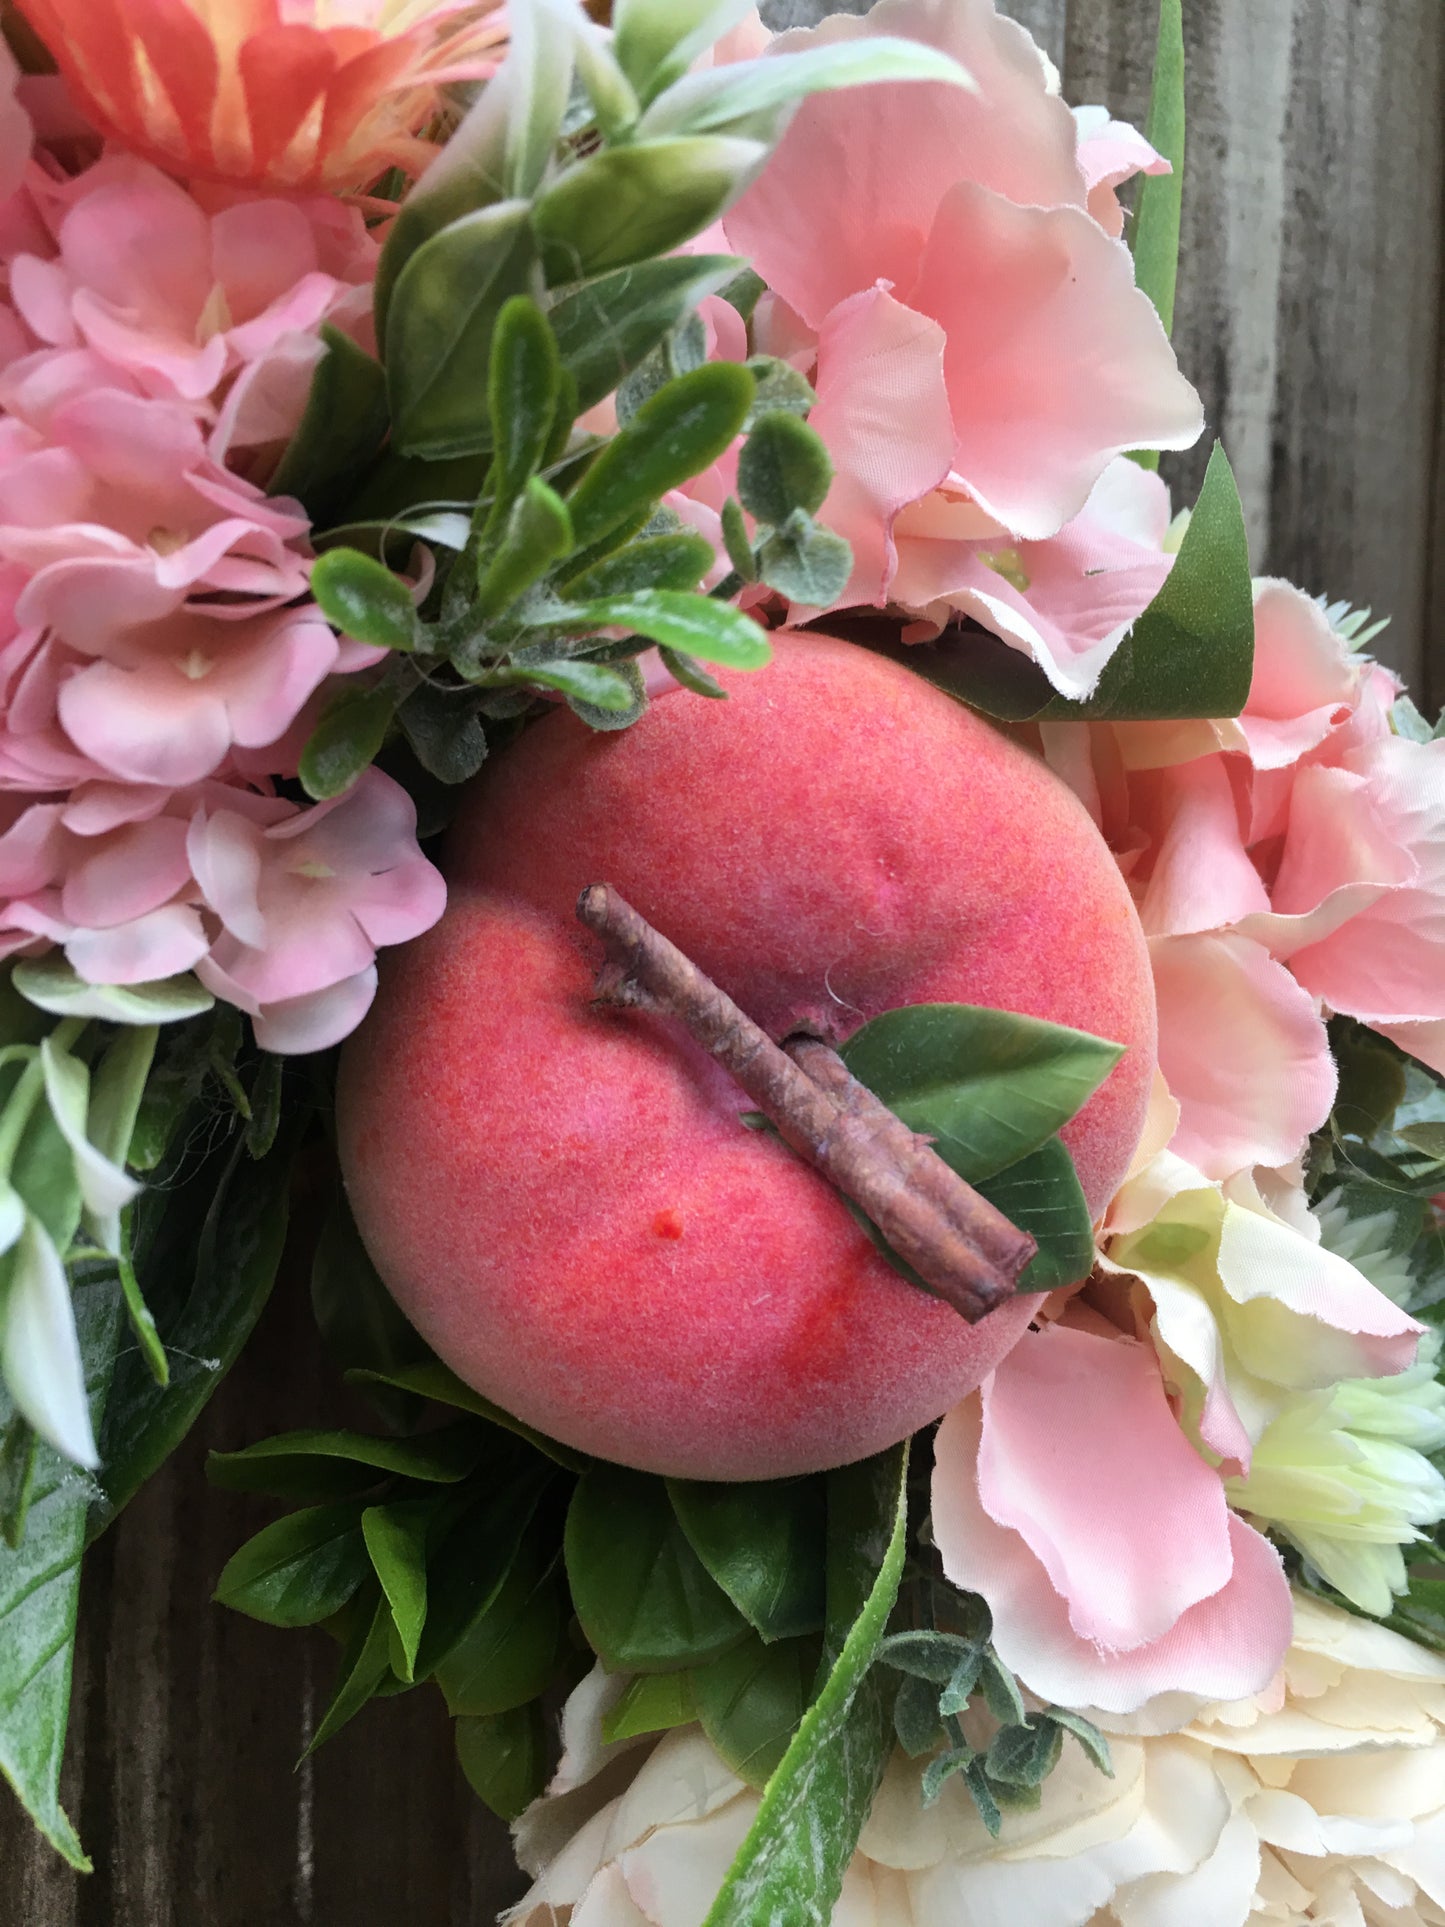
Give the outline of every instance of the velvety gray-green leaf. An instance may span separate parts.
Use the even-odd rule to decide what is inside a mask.
[[[738,458],[737,489],[743,507],[759,522],[780,528],[799,510],[810,516],[821,507],[833,479],[833,465],[822,439],[799,414],[777,409],[756,418]]]
[[[563,363],[577,381],[577,410],[587,410],[610,394],[694,305],[726,284],[742,264],[733,256],[683,256],[641,263],[601,276],[564,295],[547,311]]]
[[[329,550],[313,564],[310,589],[325,618],[343,634],[368,645],[404,652],[415,649],[418,639],[418,621],[411,591],[393,572],[376,559],[356,549],[341,547]]]
[[[771,659],[771,645],[765,631],[751,617],[721,601],[699,595],[667,590],[647,590],[566,607],[566,619],[580,629],[621,626],[701,661],[739,669],[759,669]]]
[[[328,800],[346,793],[380,753],[397,706],[397,693],[386,683],[366,687],[347,683],[335,692],[306,744],[299,765],[300,780],[308,795],[316,801]]]

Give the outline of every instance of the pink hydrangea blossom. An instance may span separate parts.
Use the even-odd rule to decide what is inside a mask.
[[[876,86],[861,119],[840,94],[808,100],[759,180],[724,220],[730,241],[751,258],[770,290],[756,322],[759,344],[814,372],[820,401],[813,416],[838,470],[822,516],[854,546],[855,568],[841,602],[898,602],[932,616],[964,611],[1039,661],[1061,690],[1084,694],[1167,573],[1157,501],[1121,512],[1122,482],[1099,488],[1115,459],[1135,447],[1186,448],[1203,425],[1198,398],[1179,372],[1153,306],[1135,286],[1129,253],[1090,210],[1091,199],[1159,158],[1128,129],[1082,130],[1054,91],[1049,67],[1026,33],[981,0],[941,8],[924,0],[881,0],[864,19],[833,16],[809,34],[783,36],[780,50],[889,33],[926,40],[955,56],[977,88]]]
[[[961,1588],[982,1594],[992,1610],[998,1655],[1030,1689],[1048,1701],[1130,1715],[1162,1699],[1175,1723],[1198,1704],[1262,1691],[1275,1675],[1291,1637],[1289,1589],[1279,1556],[1263,1537],[1230,1513],[1220,1475],[1199,1456],[1174,1419],[1152,1348],[1132,1338],[1056,1326],[1026,1335],[976,1394],[945,1417],[936,1441],[931,1521],[946,1573]]]

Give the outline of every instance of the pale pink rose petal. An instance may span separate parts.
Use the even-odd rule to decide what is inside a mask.
[[[1133,1648],[1166,1634],[1185,1610],[1222,1589],[1231,1577],[1226,1500],[1219,1476],[1196,1454],[1170,1412],[1153,1350],[1132,1340],[1103,1338],[1056,1326],[1024,1336],[981,1388],[983,1422],[977,1469],[979,1497],[990,1518],[1018,1533],[1046,1571],[1055,1592],[1065,1601],[1072,1631],[1108,1651]]]
[[[1445,1077],[1445,1020],[1433,1022],[1394,1024],[1377,1024],[1373,1027],[1440,1075]]]
[[[311,224],[300,206],[272,200],[250,200],[220,211],[210,223],[210,258],[215,281],[224,289],[231,326],[249,321],[264,312],[306,277],[316,274],[319,267],[317,244]]]
[[[1022,208],[968,181],[951,188],[939,207],[910,304],[938,321],[947,335],[945,373],[958,441],[957,470],[979,503],[1019,537],[1038,540],[1054,534],[1081,509],[1111,460],[1136,448],[1182,449],[1193,445],[1204,423],[1198,395],[1181,374],[1153,303],[1135,287],[1130,254],[1077,208]]]
[[[364,1018],[374,998],[377,984],[377,973],[374,964],[349,979],[312,994],[262,1007],[252,1016],[257,1042],[261,1048],[281,1055],[299,1055],[331,1048],[351,1033]],[[245,999],[226,989],[226,977],[203,959],[196,972],[214,993],[247,1008]]]
[[[188,862],[208,906],[220,919],[223,926],[242,943],[256,948],[265,943],[266,927],[259,900],[262,848],[259,829],[231,809],[219,808],[209,813],[200,810],[191,822],[187,835]]]
[[[969,1398],[944,1418],[936,1438],[932,1509],[933,1532],[948,1576],[959,1588],[980,1593],[991,1607],[998,1655],[1029,1689],[1046,1701],[1118,1714],[1133,1713],[1163,1694],[1184,1700],[1179,1723],[1190,1716],[1187,1704],[1241,1698],[1265,1689],[1291,1641],[1291,1599],[1281,1560],[1267,1541],[1232,1515],[1226,1520],[1233,1570],[1221,1590],[1185,1611],[1166,1635],[1129,1651],[1107,1652],[1072,1629],[1066,1604],[1021,1536],[992,1520],[979,1498],[976,1473],[981,1435],[980,1401]],[[1147,1537],[1153,1520],[1136,1515],[1132,1529]],[[1077,1491],[1081,1506],[1089,1503],[1087,1490]]]
[[[66,956],[77,974],[89,982],[122,985],[157,981],[192,969],[205,955],[209,942],[196,910],[174,903],[152,911],[130,923],[106,929],[74,932],[65,942]]]
[[[6,798],[6,813],[10,818],[0,839],[0,899],[29,895],[51,885],[61,873],[64,860],[63,805],[36,803],[28,807]]]
[[[73,790],[62,811],[64,827],[78,837],[97,837],[126,824],[148,820],[163,813],[173,794],[168,788],[100,781],[81,784]]]
[[[935,214],[948,188],[967,178],[1025,205],[1083,204],[1084,187],[1075,156],[1075,127],[1066,106],[1048,92],[1046,65],[1025,31],[997,15],[991,0],[881,0],[864,19],[834,15],[810,32],[785,36],[776,45],[779,51],[888,34],[924,41],[949,53],[974,76],[978,92],[929,83],[882,84],[870,88],[866,114],[842,91],[805,100],[761,178],[724,218],[731,246],[751,259],[764,280],[814,328],[845,298],[884,279],[906,300]]]
[[[1163,825],[1161,842],[1138,911],[1148,935],[1181,935],[1221,928],[1255,912],[1269,910],[1269,895],[1245,848],[1239,817],[1239,805],[1227,757],[1213,754],[1160,772],[1154,814]]]
[[[1171,1092],[1180,1104],[1181,1122],[1171,1149],[1206,1175],[1219,1180],[1254,1164],[1281,1167],[1298,1155],[1307,1137],[1327,1119],[1335,1097],[1336,1072],[1326,1032],[1310,994],[1259,945],[1235,934],[1205,933],[1150,939],[1159,1018],[1159,1064]]]
[[[1118,239],[1124,232],[1124,215],[1116,189],[1140,173],[1157,176],[1172,173],[1171,166],[1132,125],[1112,119],[1106,107],[1081,105],[1073,110],[1078,132],[1078,163],[1086,182],[1088,213],[1111,236]]]
[[[1317,746],[1350,716],[1362,672],[1350,660],[1343,640],[1333,631],[1319,604],[1291,585],[1277,579],[1265,579],[1255,584],[1256,647],[1250,693],[1240,722],[1252,761],[1262,770],[1286,767]]]
[[[942,330],[878,287],[848,299],[826,318],[820,338],[816,385],[819,399],[809,419],[828,447],[837,471],[822,512],[823,521],[852,544],[855,568],[840,603],[885,601],[897,562],[891,529],[899,510],[936,486],[948,474],[954,450],[943,372],[944,338]]]
[[[1290,965],[1301,981],[1333,1009],[1381,1024],[1445,1019],[1445,739],[1422,745],[1398,738],[1379,742],[1349,756],[1349,771],[1361,780],[1373,816],[1394,846],[1408,857],[1416,872],[1410,881],[1380,895],[1376,901],[1320,941],[1293,952]],[[1310,791],[1303,802],[1297,791],[1275,905],[1299,908],[1304,883],[1300,851],[1308,833],[1306,813]]]
[[[20,190],[29,164],[35,133],[29,116],[16,97],[16,90],[20,77],[18,64],[7,46],[0,46],[0,202],[6,201]]]

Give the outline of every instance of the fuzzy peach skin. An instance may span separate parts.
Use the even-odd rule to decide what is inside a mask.
[[[584,1451],[679,1477],[761,1480],[869,1455],[935,1418],[980,1382],[1023,1332],[1038,1299],[1022,1297],[973,1327],[898,1276],[874,1251],[836,1193],[775,1140],[737,1122],[751,1101],[671,1023],[591,1007],[597,947],[571,914],[583,885],[609,881],[777,1036],[807,1022],[841,1039],[882,1009],[930,1000],[984,1003],[1085,1028],[1128,1045],[1126,1055],[1066,1134],[1096,1215],[1122,1179],[1139,1136],[1155,1061],[1154,1003],[1147,951],[1127,888],[1085,810],[1043,764],[902,667],[841,641],[782,632],[769,670],[728,679],[728,702],[666,696],[630,731],[600,736],[561,710],[532,727],[467,798],[450,837],[451,907],[437,928],[393,957],[372,1015],[345,1051],[338,1094],[340,1156],[357,1222],[383,1278],[426,1338],[467,1382],[526,1421]]]

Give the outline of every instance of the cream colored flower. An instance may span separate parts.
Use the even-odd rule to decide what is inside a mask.
[[[1445,1662],[1386,1629],[1297,1594],[1295,1637],[1280,1679],[1267,1695],[1206,1710],[1183,1734],[1114,1733],[1114,1778],[1105,1778],[1069,1742],[1035,1813],[1006,1813],[1000,1838],[990,1838],[958,1780],[949,1780],[932,1808],[922,1805],[918,1762],[892,1759],[833,1915],[833,1927],[1445,1927]],[[728,1771],[696,1727],[610,1749],[601,1743],[601,1718],[625,1685],[597,1671],[572,1696],[563,1725],[567,1751],[552,1789],[518,1824],[519,1853],[537,1882],[511,1918],[515,1927],[700,1927],[759,1800]]]

